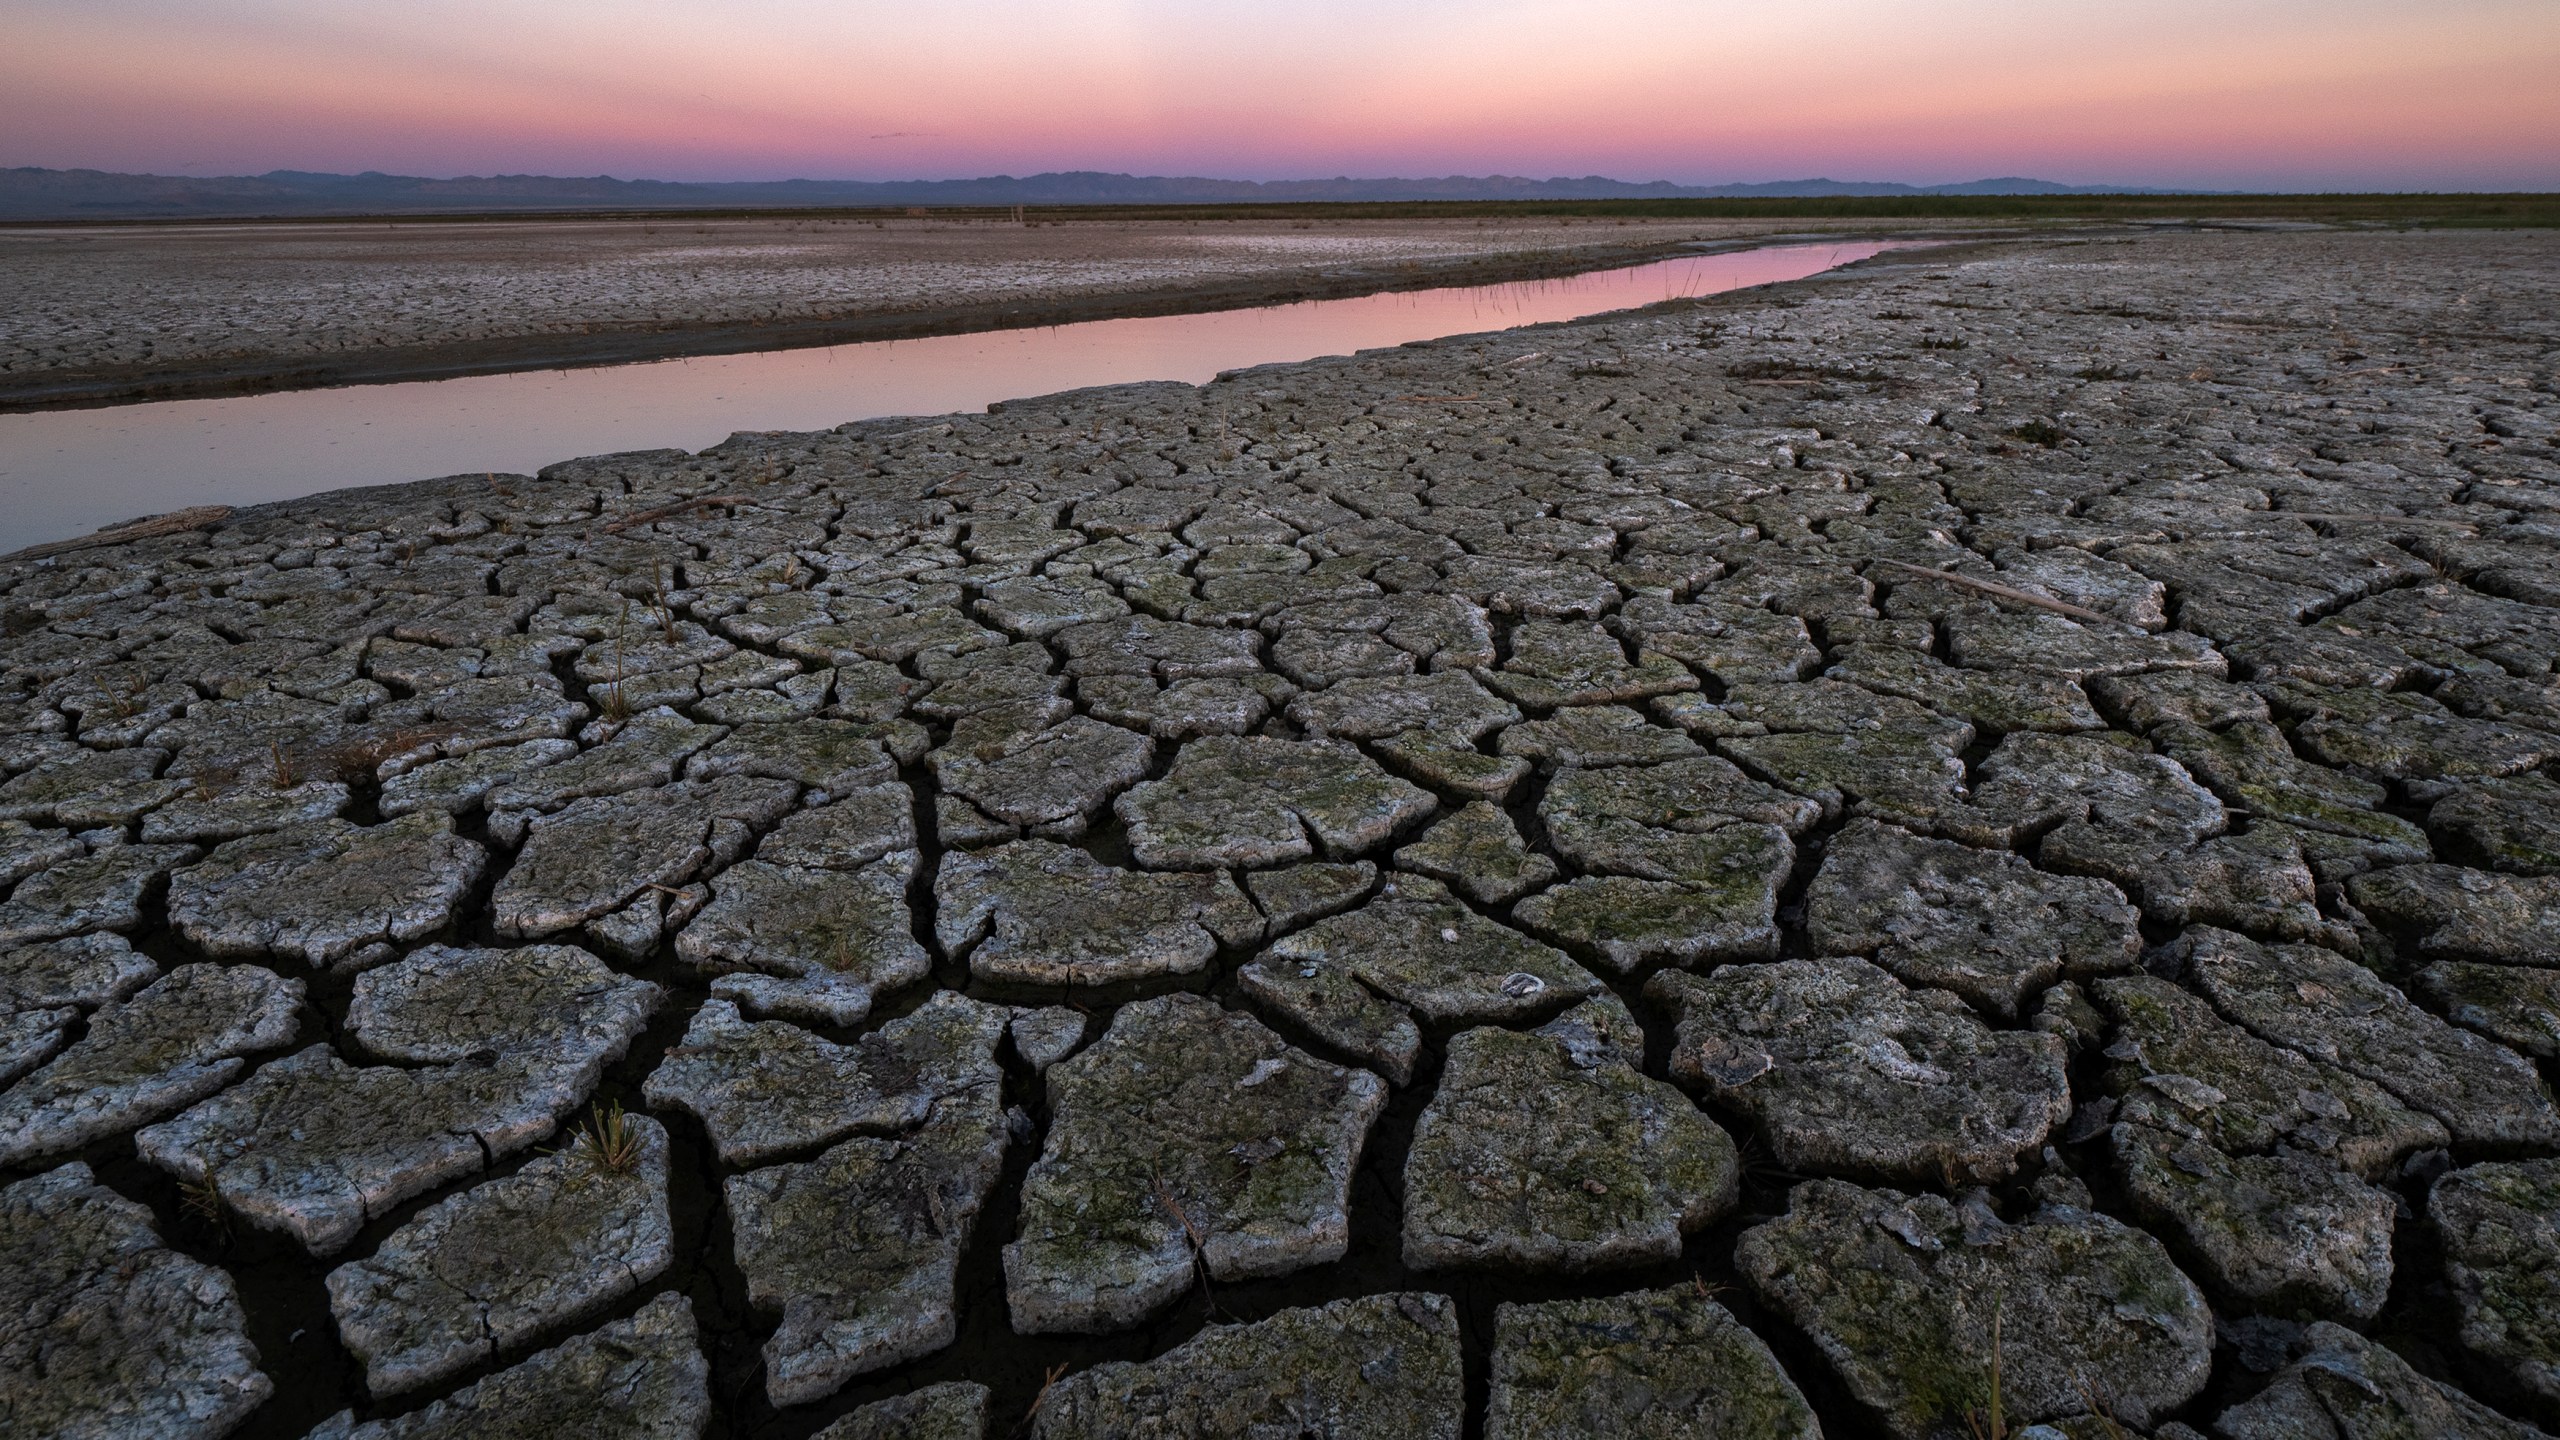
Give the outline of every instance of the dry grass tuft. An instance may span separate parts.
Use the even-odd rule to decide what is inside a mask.
[[[179,1215],[184,1223],[204,1231],[227,1244],[231,1236],[230,1218],[216,1178],[210,1175],[201,1182],[180,1181],[177,1188]]]

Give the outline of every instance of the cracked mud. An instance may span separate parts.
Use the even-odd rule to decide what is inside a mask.
[[[1965,1437],[1997,1409],[2022,1437],[2536,1436],[2560,1423],[2560,302],[2560,244],[2535,234],[2156,232],[1912,251],[1813,282],[1588,322],[996,407],[290,501],[190,532],[0,569],[0,1430],[77,1436],[1334,1436]]]

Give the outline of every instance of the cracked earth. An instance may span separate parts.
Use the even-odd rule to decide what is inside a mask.
[[[0,565],[0,1430],[31,1436],[1896,1436],[2128,1437],[2538,1436],[2560,1404],[2560,242],[2538,234],[2164,233],[1910,251],[1816,281],[1606,319],[907,420],[312,497],[168,536]]]

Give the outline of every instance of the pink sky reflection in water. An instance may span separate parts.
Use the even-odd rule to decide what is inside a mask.
[[[698,450],[741,430],[819,430],[861,418],[980,411],[990,402],[1089,386],[1152,380],[1206,381],[1224,370],[1577,317],[1806,276],[1893,247],[1879,242],[1801,244],[1669,260],[1545,281],[1396,293],[1210,313],[1097,321],[1054,327],[549,371],[0,416],[0,552],[194,504],[253,504],[340,488],[481,471],[528,472],[574,455],[669,447]]]

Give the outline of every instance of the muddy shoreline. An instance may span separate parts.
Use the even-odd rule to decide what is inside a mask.
[[[1537,281],[1686,255],[1708,255],[1837,238],[1971,238],[1981,232],[1877,230],[1796,232],[1722,240],[1667,240],[1378,265],[1354,264],[1228,277],[1173,287],[865,311],[825,317],[743,323],[716,319],[661,325],[596,324],[578,332],[499,336],[456,343],[376,346],[314,355],[268,355],[203,365],[0,373],[0,413],[81,408],[538,370],[597,367],[645,361],[1048,327],[1087,321],[1211,312],[1424,289]]]

